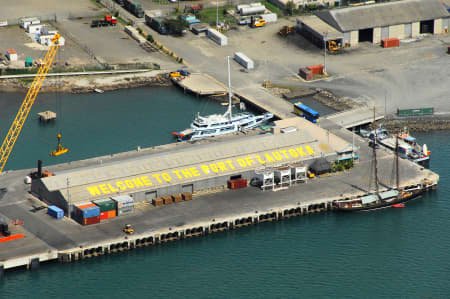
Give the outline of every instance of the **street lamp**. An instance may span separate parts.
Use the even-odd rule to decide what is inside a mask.
[[[327,40],[327,32],[324,32],[324,39],[323,37],[324,43],[324,71],[325,75],[327,73],[326,66],[326,60],[327,44],[326,46]]]

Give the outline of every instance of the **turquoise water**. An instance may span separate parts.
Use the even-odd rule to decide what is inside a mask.
[[[36,167],[36,161],[41,158],[45,165],[54,164],[125,151],[134,150],[139,146],[147,147],[174,142],[172,132],[188,128],[198,110],[204,114],[216,112],[223,112],[227,109],[214,100],[202,100],[190,95],[186,95],[174,88],[162,88],[141,88],[130,90],[122,90],[100,94],[57,94],[43,93],[39,95],[12,153],[4,170]],[[15,116],[21,102],[25,98],[23,94],[9,93],[0,95],[0,138],[3,139]],[[56,135],[59,131],[63,133],[62,144],[69,148],[69,153],[58,157],[50,157],[49,153],[56,147],[57,142]],[[43,125],[39,123],[37,113],[46,110],[56,111],[59,116],[56,122]]]
[[[408,204],[406,209],[388,209],[372,212],[347,215],[330,213],[305,216],[280,222],[263,224],[197,239],[193,239],[90,259],[70,264],[42,264],[40,271],[9,271],[0,283],[0,298],[43,298],[47,297],[90,298],[126,298],[133,296],[144,298],[229,298],[238,297],[261,298],[291,298],[295,297],[314,298],[344,297],[361,298],[420,298],[424,297],[448,298],[450,294],[450,213],[448,201],[450,190],[450,176],[447,170],[450,158],[449,132],[435,132],[426,134],[415,134],[419,141],[427,143],[432,153],[430,168],[441,175],[440,186],[438,190]],[[94,132],[83,130],[78,140],[83,140],[83,135],[100,134],[104,140],[88,147],[78,144],[77,153],[82,150],[88,156],[92,147],[101,153],[106,153],[110,150],[119,151],[122,144],[114,138],[122,135],[136,145],[152,145],[154,140],[163,140],[168,137],[160,132],[164,127],[162,123],[155,133],[149,129],[144,132],[122,124],[115,124],[115,130],[103,131],[99,129],[112,117],[103,115],[103,121]],[[107,110],[110,115],[120,115],[117,110],[129,111],[130,115],[141,114],[141,110],[128,110],[130,105],[121,104],[112,96]],[[166,108],[168,117],[174,113],[166,103],[177,100],[155,98],[161,110]],[[141,92],[146,102],[151,90],[124,91],[134,100]],[[160,92],[162,96],[175,96],[185,99],[175,91],[152,89],[152,94]],[[99,105],[95,104],[98,94],[84,100],[86,104],[104,108],[108,100]],[[194,108],[202,105],[194,97],[182,103]],[[192,113],[186,109],[177,115],[191,119]],[[35,142],[39,140],[30,131],[28,136]],[[144,113],[141,124],[155,118],[147,118]],[[22,161],[11,163],[11,167],[19,167]],[[141,109],[151,109],[147,101]],[[34,158],[25,165],[34,166]],[[217,104],[210,109],[222,109]],[[154,117],[163,114],[155,111]],[[28,151],[39,150],[37,146]]]

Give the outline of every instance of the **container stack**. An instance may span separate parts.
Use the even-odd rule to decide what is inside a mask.
[[[111,218],[113,218],[117,216],[116,206],[116,202],[110,199],[107,198],[103,199],[99,199],[92,202],[100,208],[100,220],[105,220]]]
[[[383,48],[399,47],[399,43],[400,43],[398,38],[387,38],[382,40],[382,44]]]
[[[127,195],[120,195],[122,196],[117,196],[111,197],[112,200],[116,202],[117,212],[117,216],[120,216],[126,214],[132,213],[134,210],[134,202],[133,198]]]
[[[57,219],[62,219],[64,216],[64,211],[58,207],[53,205],[54,206],[49,206],[48,209],[47,214],[48,214],[53,217]]]
[[[100,222],[100,208],[94,204],[92,203],[84,203],[86,204],[81,204],[77,206],[76,205],[75,218],[80,224],[84,225],[87,225],[96,224]]]
[[[247,179],[239,178],[241,179],[238,179],[228,180],[228,188],[231,189],[236,189],[243,188],[247,187]]]

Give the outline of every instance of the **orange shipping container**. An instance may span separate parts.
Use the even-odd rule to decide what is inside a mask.
[[[82,209],[90,207],[96,206],[95,204],[91,203],[87,204],[86,204],[79,206],[77,206],[78,209]]]
[[[399,47],[399,39],[397,38],[387,38],[382,40],[382,45],[384,48]]]
[[[116,210],[111,210],[106,212],[108,216],[108,218],[113,218],[117,216],[117,214]]]

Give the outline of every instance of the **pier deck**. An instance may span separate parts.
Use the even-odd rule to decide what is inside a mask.
[[[172,81],[186,91],[188,91],[197,95],[204,96],[225,94],[227,92],[227,88],[222,84],[209,75],[197,73],[193,73],[188,76],[184,77],[184,79],[173,78]]]
[[[332,201],[354,195],[367,193],[372,167],[371,149],[367,145],[366,141],[359,137],[355,137],[355,144],[360,147],[360,161],[352,170],[321,177],[277,191],[263,191],[254,187],[198,196],[194,200],[161,207],[154,207],[148,204],[137,205],[136,213],[111,219],[96,225],[84,227],[70,219],[57,220],[46,214],[46,209],[33,212],[40,202],[33,199],[28,192],[29,186],[23,183],[23,177],[27,174],[26,170],[8,172],[0,176],[0,186],[5,186],[8,190],[0,201],[0,218],[19,219],[24,222],[25,238],[4,243],[0,248],[0,263],[5,269],[22,265],[29,266],[33,260],[45,261],[58,258],[65,261],[108,252],[121,248],[129,249],[145,242],[153,243],[197,235],[201,235],[218,230],[214,225],[220,223],[221,229],[229,229],[269,220],[277,220],[292,216],[290,210],[297,215],[330,209]],[[408,185],[421,183],[426,178],[437,183],[437,175],[409,161],[400,159],[401,184]],[[395,183],[393,156],[392,152],[382,148],[378,150],[380,183],[385,186],[391,186]],[[333,133],[348,141],[353,139],[352,133],[326,119],[324,125]],[[125,224],[132,224],[136,233],[132,236],[127,236],[121,231]],[[81,161],[63,165],[46,167],[50,170],[74,167],[85,162]]]

